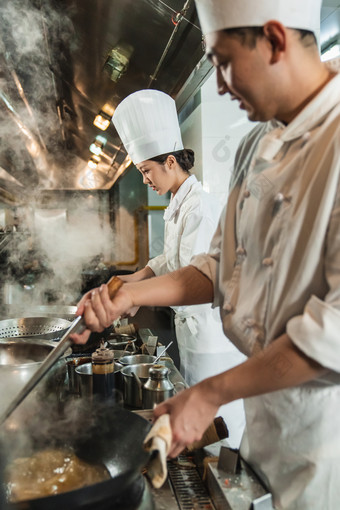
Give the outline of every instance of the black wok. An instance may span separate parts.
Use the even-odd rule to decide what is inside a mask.
[[[86,409],[86,415],[80,417],[83,421],[81,431],[76,438],[70,438],[69,444],[63,445],[73,447],[76,453],[81,459],[91,462],[110,464],[111,479],[91,486],[55,495],[8,505],[8,510],[62,510],[85,509],[119,497],[140,475],[142,469],[148,461],[149,455],[143,448],[142,443],[151,426],[149,422],[137,415],[123,408],[115,407],[101,406],[96,412],[91,414],[91,409]],[[113,477],[114,468],[116,472]]]

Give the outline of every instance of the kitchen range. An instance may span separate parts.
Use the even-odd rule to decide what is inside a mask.
[[[52,496],[32,498],[28,501],[8,504],[8,509],[44,509],[129,510],[152,510],[231,509],[246,510],[253,508],[265,510],[271,508],[269,495],[244,461],[216,457],[220,450],[235,455],[224,439],[212,446],[184,452],[177,458],[167,462],[168,476],[162,488],[154,488],[146,475],[141,474],[150,454],[139,448],[150,427],[151,410],[143,406],[142,395],[136,400],[141,388],[134,376],[135,387],[124,384],[124,368],[143,367],[153,370],[158,378],[157,367],[161,368],[161,378],[158,382],[179,392],[186,384],[170,356],[162,356],[156,364],[134,363],[138,361],[152,361],[157,358],[146,353],[146,341],[154,336],[151,330],[131,324],[129,328],[130,334],[114,332],[112,327],[100,338],[96,337],[89,352],[67,352],[51,371],[4,424],[5,432],[2,438],[12,450],[19,429],[26,429],[32,443],[52,447],[68,444],[86,461],[100,460],[108,469],[112,478],[77,490],[69,491]],[[7,319],[0,322],[0,333],[11,331],[12,338],[1,338],[0,374],[7,370],[7,376],[24,369],[22,385],[33,372],[32,367],[40,365],[46,354],[43,349],[57,343],[70,323],[74,309],[65,307],[56,314],[63,318],[52,317],[57,310],[45,307],[48,317],[39,317],[27,319]],[[115,380],[109,378],[102,369],[103,380],[95,382],[93,359],[97,364],[111,359],[119,370],[114,370]],[[158,342],[155,353],[162,353],[165,347]],[[51,425],[44,415],[49,413],[55,424]],[[93,370],[82,371],[78,369],[92,366]],[[226,431],[215,431],[222,438]],[[28,425],[22,426],[24,413]],[[44,334],[52,338],[45,341]],[[41,406],[38,415],[36,406]],[[135,398],[131,402],[131,391]],[[216,434],[213,440],[219,440]],[[26,367],[31,364],[31,371]],[[28,411],[31,406],[35,411]]]

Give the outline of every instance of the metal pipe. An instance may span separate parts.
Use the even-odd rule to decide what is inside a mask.
[[[156,68],[147,87],[148,88],[150,88],[152,84],[156,79],[161,66],[167,54],[175,36],[179,27],[181,22],[182,22],[191,2],[191,0],[186,0],[182,10],[179,12],[180,16],[176,25],[173,30],[171,35],[165,48]]]

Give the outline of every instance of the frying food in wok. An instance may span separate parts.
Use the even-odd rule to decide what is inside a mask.
[[[23,457],[15,459],[6,469],[5,477],[7,486],[8,498],[10,502],[16,502],[35,499],[74,490],[110,479],[110,476],[105,466],[100,464],[94,465],[81,460],[71,450],[63,449],[49,449],[40,451],[29,457]]]

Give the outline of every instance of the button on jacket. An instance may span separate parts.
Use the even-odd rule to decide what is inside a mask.
[[[198,255],[191,262],[211,279],[214,285],[215,305],[220,307],[225,333],[246,356],[255,355],[285,331],[298,348],[330,371],[322,378],[294,388],[246,399],[247,432],[242,443],[242,455],[249,460],[272,490],[277,508],[287,510],[340,509],[340,200],[340,76],[336,75],[287,127],[275,121],[258,125],[242,142],[236,156],[233,186],[208,255]],[[277,374],[289,369],[284,360],[277,360]],[[242,255],[239,246],[246,252]]]

